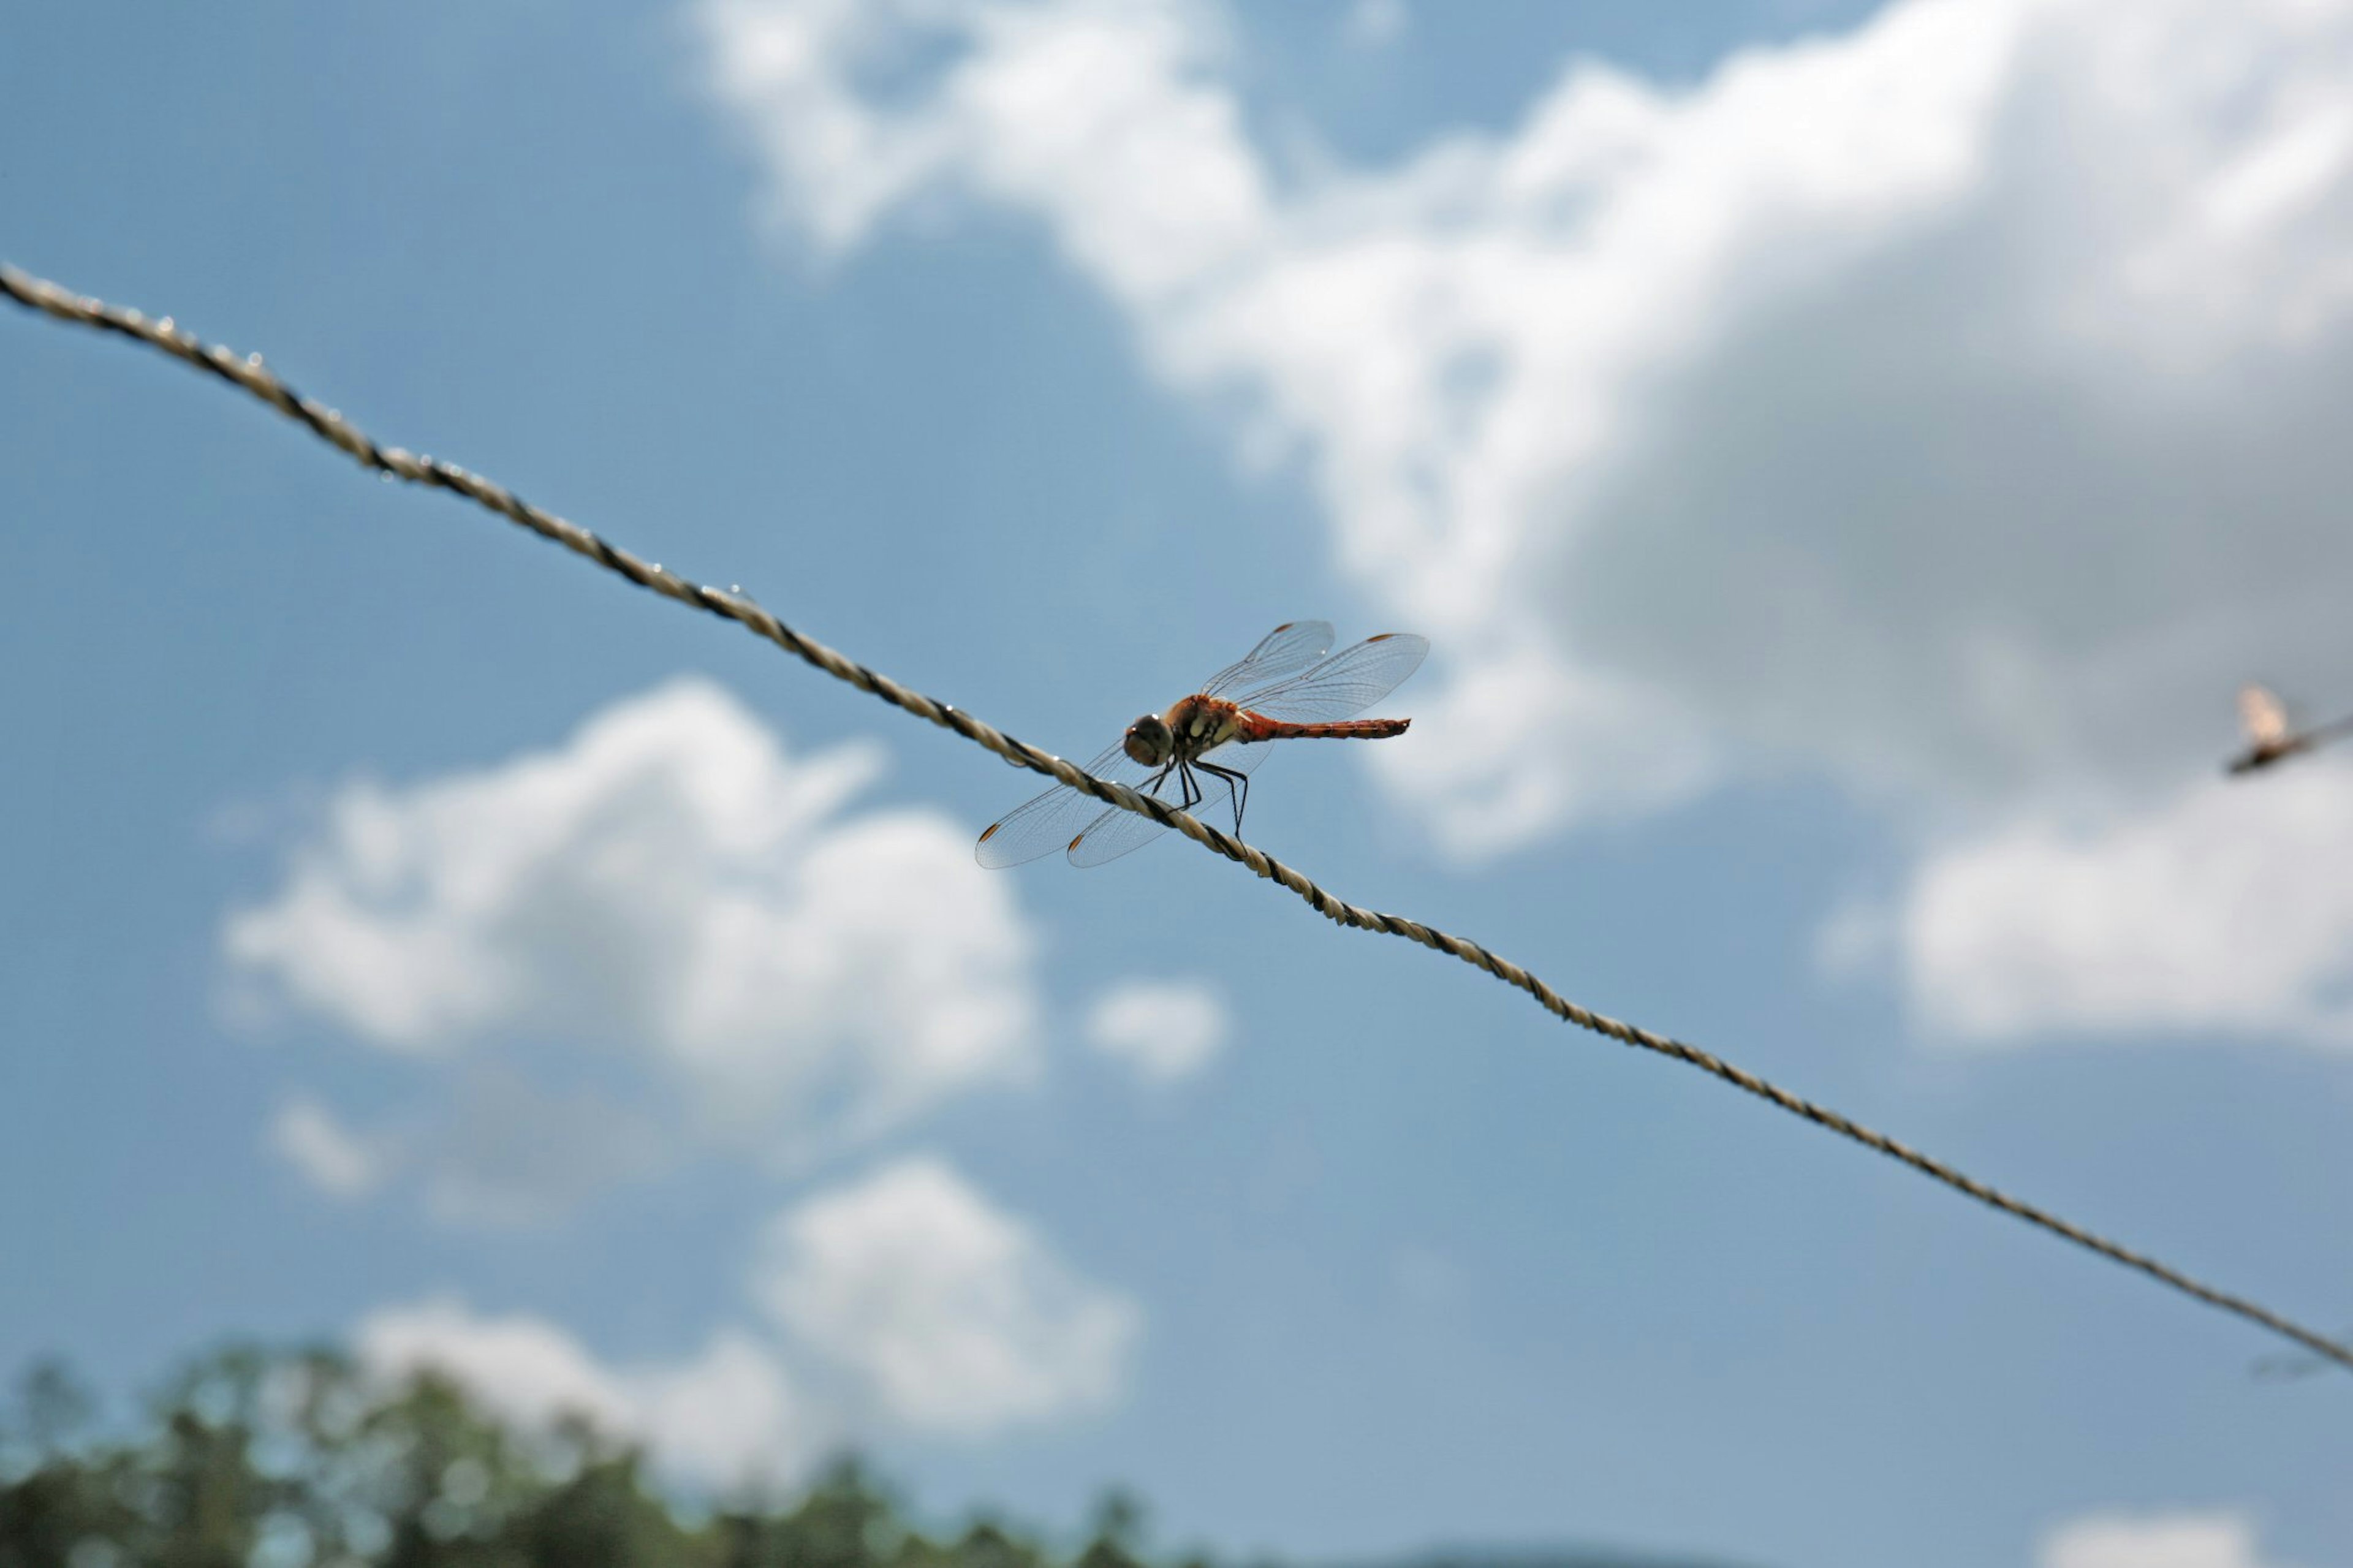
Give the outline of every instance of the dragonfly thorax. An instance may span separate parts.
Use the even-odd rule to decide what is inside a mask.
[[[1192,762],[1214,748],[1234,739],[1240,729],[1239,710],[1233,702],[1198,693],[1180,700],[1163,714],[1143,716],[1129,727],[1122,744],[1129,758],[1146,766],[1159,768],[1176,761]]]

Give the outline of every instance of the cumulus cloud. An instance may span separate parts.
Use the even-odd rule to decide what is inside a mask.
[[[1127,1064],[1143,1080],[1167,1085],[1195,1075],[1223,1049],[1230,1033],[1232,1020],[1217,988],[1199,980],[1152,981],[1137,979],[1122,983],[1106,991],[1087,1014],[1084,1037],[1099,1050]]]
[[[1930,853],[1891,914],[1894,952],[1925,1024],[1957,1037],[1994,1042],[2064,1033],[2099,1035],[2211,1032],[2270,1035],[2337,1048],[2353,1045],[2353,884],[2324,869],[2353,863],[2353,760],[2317,758],[2248,785],[2214,778],[2150,809],[2084,823],[2031,819]]]
[[[818,1455],[830,1437],[820,1415],[802,1408],[773,1349],[738,1331],[722,1332],[698,1355],[675,1364],[606,1366],[565,1329],[533,1315],[477,1315],[455,1299],[445,1298],[372,1313],[353,1331],[354,1353],[370,1372],[392,1381],[430,1370],[460,1384],[489,1410],[526,1431],[549,1429],[565,1419],[585,1419],[601,1431],[641,1443],[676,1473],[718,1487],[793,1472]]]
[[[2338,585],[2353,574],[2353,447],[2336,435],[2353,382],[2353,6],[2306,0],[1897,0],[1846,33],[1736,51],[1697,83],[1671,88],[1593,59],[1571,59],[1507,132],[1438,135],[1390,167],[1273,157],[1241,110],[1227,14],[1206,0],[705,0],[714,94],[765,159],[769,216],[840,257],[911,205],[990,205],[1029,215],[1077,273],[1126,313],[1151,374],[1242,415],[1237,453],[1291,453],[1321,494],[1337,569],[1440,646],[1412,745],[1379,749],[1372,763],[1456,852],[1493,854],[1573,825],[1660,809],[1730,781],[1795,772],[1849,788],[1933,857],[1912,906],[1948,907],[1955,820],[2013,859],[2060,816],[2110,812],[2117,837],[2210,825],[2194,783],[2226,745],[2229,690],[2250,673],[2321,696],[2353,659]],[[2275,987],[2260,1002],[2199,1001],[2200,1018],[2310,1014],[2317,971],[2302,960],[2254,965]],[[2084,1011],[2024,1005],[2042,965],[2024,959],[1995,1011],[1961,1015],[1978,1034],[2072,1026]],[[2336,941],[2335,914],[2264,921],[2294,954]],[[2185,841],[2175,861],[2236,853]]]
[[[757,1287],[762,1301],[795,1339],[842,1374],[860,1400],[912,1429],[968,1436],[1103,1406],[1116,1395],[1141,1318],[1133,1303],[1073,1274],[1025,1224],[996,1209],[943,1163],[919,1157],[892,1165],[857,1185],[811,1201],[774,1226]]]
[[[646,1445],[668,1469],[714,1487],[791,1475],[832,1446],[889,1433],[972,1440],[1083,1415],[1118,1396],[1142,1315],[1128,1299],[1080,1275],[1033,1232],[937,1160],[914,1158],[815,1195],[772,1221],[749,1280],[765,1326],[724,1328],[697,1354],[678,1362],[608,1365],[564,1328],[532,1314],[480,1315],[448,1297],[381,1310],[362,1321],[353,1337],[362,1364],[389,1379],[432,1368],[464,1384],[482,1404],[527,1429],[544,1429],[571,1415]]]
[[[1032,214],[1080,271],[1130,313],[1151,368],[1186,389],[1253,403],[1248,442],[1289,443],[1322,489],[1339,566],[1438,639],[1451,684],[1407,746],[1377,759],[1458,848],[1495,850],[1580,817],[1658,807],[1726,775],[1791,765],[1936,796],[2035,794],[2058,776],[2127,783],[2184,765],[2180,742],[2242,669],[2323,670],[2352,637],[2324,584],[2353,567],[2353,537],[2337,524],[2353,452],[2327,437],[2353,380],[2344,308],[2353,294],[2353,14],[2300,0],[1901,0],[1846,35],[1739,52],[1688,89],[1577,59],[1507,134],[1440,136],[1397,167],[1279,178],[1240,110],[1221,13],[1195,0],[910,0],[856,6],[797,0],[713,0],[703,8],[717,92],[767,159],[772,212],[839,253],[914,199],[987,201]]]
[[[340,786],[273,895],[227,920],[222,942],[234,974],[266,1003],[323,1018],[379,1047],[424,1059],[481,1061],[521,1043],[571,1048],[652,1075],[647,1100],[676,1100],[694,1133],[806,1154],[868,1140],[955,1094],[1026,1078],[1035,1068],[1032,936],[1008,882],[977,870],[964,829],[934,810],[846,810],[881,769],[879,753],[861,744],[797,757],[724,690],[686,679],[596,713],[565,744],[482,769],[396,787],[360,778]],[[482,1105],[438,1147],[463,1158],[447,1168],[451,1205],[498,1208],[587,1181],[574,1156],[588,1149],[649,1159],[659,1138],[593,1095],[541,1096],[540,1114],[513,1117]],[[549,1125],[551,1116],[578,1136],[542,1141],[536,1152],[501,1144],[499,1131]],[[467,1081],[523,1091],[516,1074],[487,1071]]]
[[[473,1314],[453,1298],[441,1298],[418,1305],[384,1309],[363,1320],[354,1332],[354,1349],[364,1364],[385,1376],[400,1378],[432,1370],[465,1384],[490,1408],[522,1426],[549,1426],[565,1417],[580,1417],[623,1431],[629,1426],[633,1403],[612,1376],[570,1335],[530,1316],[485,1317]]]
[[[2039,1568],[2286,1568],[2258,1553],[2256,1531],[2248,1518],[2232,1511],[2158,1513],[2137,1516],[2118,1513],[2089,1516],[2057,1527],[2043,1538],[2037,1558]]]

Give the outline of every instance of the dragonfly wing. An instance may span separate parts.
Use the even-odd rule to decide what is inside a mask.
[[[1229,741],[1203,753],[1196,766],[1204,762],[1247,775],[1251,773],[1277,748],[1267,742],[1246,743],[1237,741]]]
[[[999,868],[1018,865],[1066,848],[1089,821],[1104,809],[1102,802],[1069,785],[1056,785],[1025,802],[982,833],[976,847],[976,859],[984,868]],[[1122,746],[1115,744],[1086,764],[1084,771],[1098,778],[1134,785],[1148,775],[1148,770],[1127,756]]]
[[[2284,707],[2274,694],[2262,686],[2250,684],[2239,693],[2239,708],[2248,739],[2259,745],[2275,744],[2286,739],[2289,733],[2288,719]]]
[[[1428,639],[1413,634],[1383,634],[1349,647],[1301,673],[1270,686],[1239,691],[1232,699],[1243,707],[1278,720],[1295,722],[1331,722],[1359,714],[1385,697],[1419,668],[1429,651]]]
[[[1075,867],[1092,868],[1124,856],[1158,837],[1166,830],[1151,817],[1116,806],[1108,806],[1088,823],[1068,842],[1068,858]],[[1167,772],[1153,787],[1143,792],[1174,804],[1183,797],[1174,770]],[[1100,804],[1089,799],[1090,806]]]
[[[1282,680],[1313,666],[1330,650],[1335,633],[1330,622],[1303,620],[1278,626],[1240,660],[1217,674],[1198,689],[1206,695],[1220,696],[1240,686],[1262,687]]]

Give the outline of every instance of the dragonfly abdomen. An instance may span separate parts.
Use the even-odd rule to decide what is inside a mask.
[[[1363,739],[1389,738],[1404,734],[1412,721],[1409,719],[1368,719],[1325,722],[1288,722],[1272,720],[1245,710],[1240,716],[1240,742],[1250,742],[1294,738]]]

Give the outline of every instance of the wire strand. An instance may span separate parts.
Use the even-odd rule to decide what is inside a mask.
[[[264,402],[372,470],[459,495],[659,595],[739,624],[823,672],[967,739],[1008,761],[1168,827],[1293,893],[1324,917],[1344,926],[1401,937],[1465,962],[1527,994],[1554,1016],[1611,1039],[1674,1059],[1887,1157],[1978,1202],[2284,1338],[2336,1364],[2353,1370],[2353,1350],[2246,1298],[2226,1292],[2013,1195],[1694,1046],[1592,1011],[1563,996],[1531,972],[1474,942],[1412,920],[1351,905],[1275,858],[1155,798],[1088,774],[1069,762],[1015,739],[967,712],[923,695],[791,628],[746,595],[723,593],[666,570],[456,464],[376,442],[335,411],[300,395],[255,354],[242,357],[195,337],[172,321],[107,304],[0,262],[0,293],[52,319],[117,334],[164,351]]]

